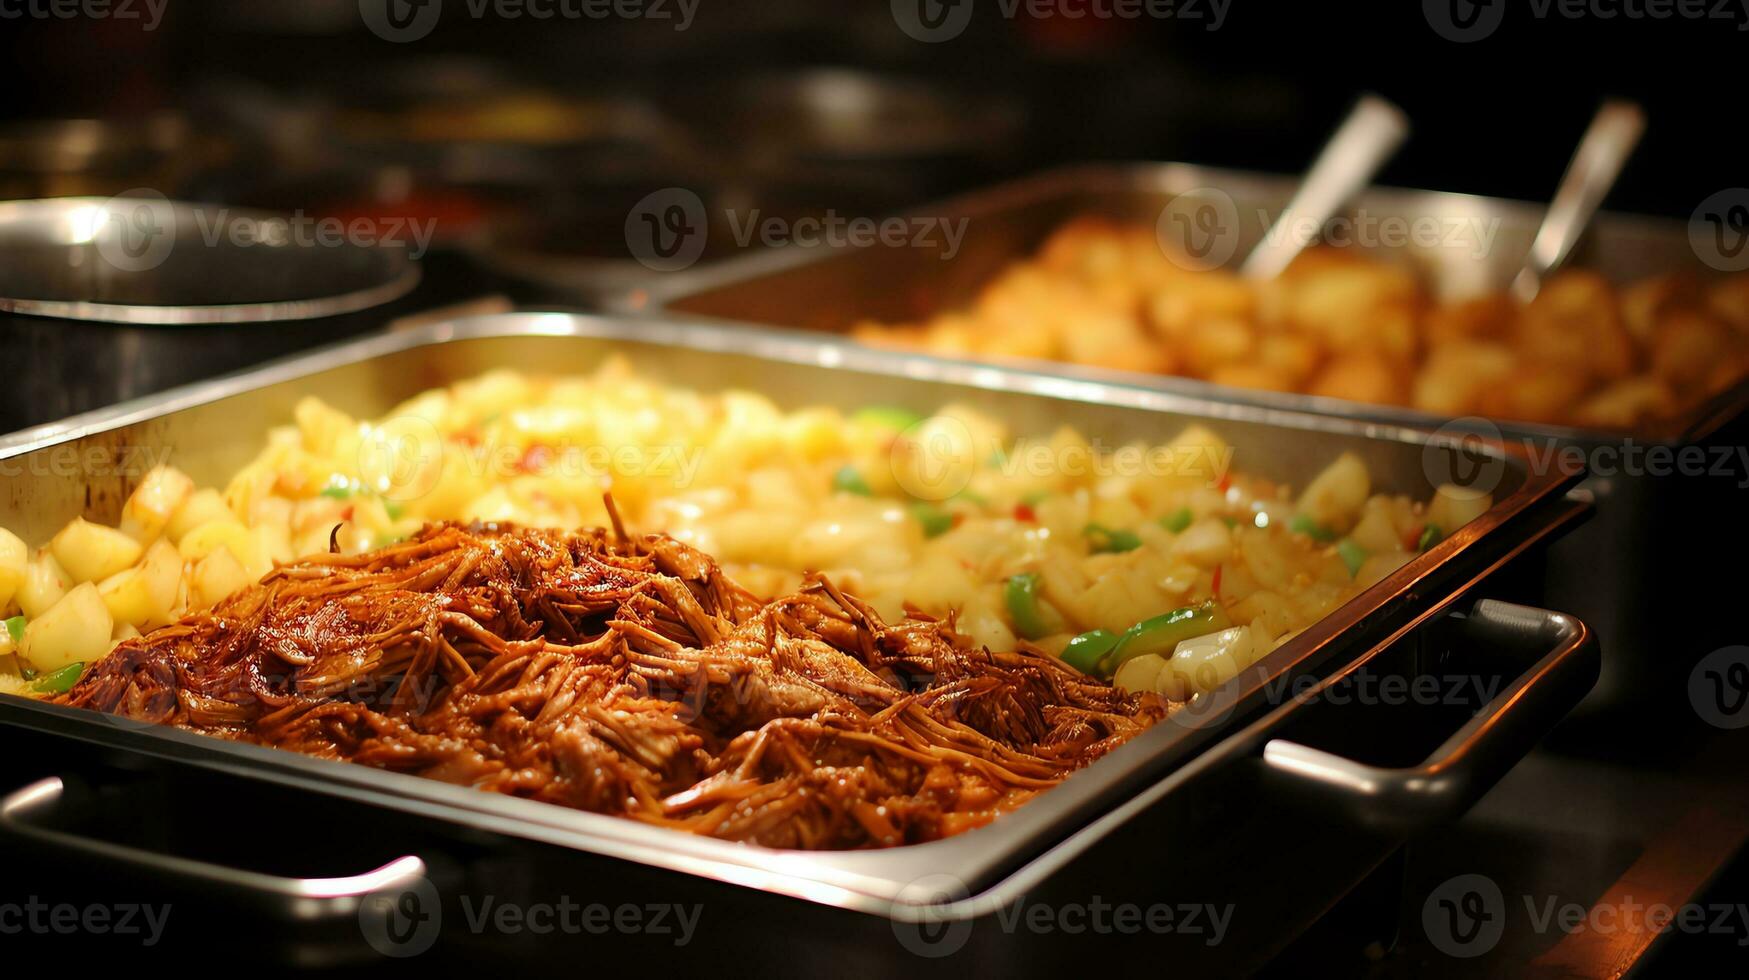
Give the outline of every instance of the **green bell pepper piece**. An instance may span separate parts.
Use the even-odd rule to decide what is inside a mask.
[[[1230,627],[1231,623],[1219,604],[1211,599],[1195,605],[1186,606],[1135,624],[1126,631],[1115,646],[1100,660],[1099,672],[1110,678],[1126,660],[1148,653],[1155,653],[1169,657],[1176,646],[1184,640],[1213,633]]]

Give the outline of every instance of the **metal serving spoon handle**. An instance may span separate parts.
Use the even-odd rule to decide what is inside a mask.
[[[1544,281],[1564,263],[1641,138],[1647,121],[1640,106],[1630,101],[1610,100],[1601,106],[1585,133],[1561,181],[1522,266],[1510,286],[1513,296],[1523,303],[1535,298]]]
[[[1407,116],[1397,106],[1377,95],[1367,94],[1360,99],[1320,153],[1286,208],[1241,266],[1241,274],[1251,280],[1268,280],[1283,271],[1309,242],[1308,236],[1294,234],[1296,228],[1322,228],[1356,193],[1371,183],[1375,174],[1406,139],[1410,128]]]

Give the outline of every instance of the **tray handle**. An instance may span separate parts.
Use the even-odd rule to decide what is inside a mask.
[[[426,862],[410,854],[358,875],[327,878],[283,877],[154,852],[42,826],[43,820],[61,803],[65,787],[61,778],[52,775],[0,797],[0,842],[8,840],[63,857],[91,860],[138,875],[149,881],[198,890],[204,896],[230,900],[288,920],[311,921],[358,915],[365,899],[374,894],[391,894],[412,888],[428,880]]]
[[[1272,739],[1263,747],[1262,763],[1282,788],[1316,797],[1316,802],[1370,828],[1413,833],[1455,818],[1470,806],[1586,696],[1598,675],[1600,657],[1595,637],[1584,623],[1571,616],[1494,600],[1478,601],[1468,620],[1488,645],[1547,651],[1487,703],[1419,765],[1407,768],[1378,767],[1286,739]]]

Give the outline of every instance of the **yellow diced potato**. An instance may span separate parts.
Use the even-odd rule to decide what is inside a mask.
[[[1354,583],[1356,589],[1365,589],[1380,581],[1413,559],[1414,555],[1402,550],[1390,550],[1371,555],[1365,560],[1356,572]]]
[[[194,491],[194,481],[181,471],[169,466],[159,466],[150,471],[131,495],[123,508],[120,530],[141,543],[148,543],[161,535],[175,512]]]
[[[1167,446],[1166,464],[1170,471],[1168,477],[1186,478],[1211,486],[1219,481],[1227,472],[1233,456],[1233,448],[1222,438],[1202,425],[1191,425],[1178,434]]]
[[[288,562],[295,558],[289,528],[282,524],[255,526],[256,548],[262,570],[257,577],[271,571],[274,562]]]
[[[31,561],[24,579],[15,595],[21,610],[27,618],[35,618],[57,603],[75,583],[70,575],[62,568],[47,548],[38,550],[36,558]]]
[[[240,560],[227,547],[221,546],[209,553],[194,566],[191,579],[188,600],[191,609],[208,609],[230,595],[248,586],[253,581]]]
[[[174,542],[179,542],[190,531],[199,526],[222,520],[233,521],[237,519],[218,490],[210,488],[203,488],[192,493],[173,514],[166,527],[165,534]]]
[[[1364,463],[1353,453],[1344,453],[1321,472],[1308,484],[1298,500],[1298,511],[1339,532],[1351,526],[1370,492],[1370,477]]]
[[[143,553],[140,542],[116,529],[76,518],[51,540],[49,548],[60,566],[79,583],[99,581],[136,563]]]
[[[1204,568],[1210,568],[1224,561],[1231,555],[1233,547],[1233,534],[1224,521],[1214,517],[1206,517],[1191,524],[1172,544],[1172,554]]]
[[[1489,493],[1470,488],[1465,488],[1450,484],[1439,486],[1427,509],[1427,522],[1438,525],[1446,534],[1484,514],[1492,505],[1492,498]]]
[[[229,548],[233,555],[247,567],[258,562],[259,550],[254,532],[235,520],[223,519],[198,526],[189,530],[178,543],[179,552],[184,561],[197,562],[221,547]]]
[[[90,663],[102,657],[110,648],[112,620],[96,586],[88,581],[71,588],[57,603],[28,623],[20,648],[21,657],[40,672],[52,671],[73,663]]]
[[[114,626],[111,637],[112,650],[117,645],[130,639],[138,638],[143,635],[137,627],[128,623],[121,623]]]
[[[319,454],[331,453],[344,434],[355,429],[357,424],[351,417],[331,407],[315,397],[305,397],[294,407],[293,414],[302,437],[304,446],[312,452]]]
[[[170,610],[175,601],[183,564],[179,551],[165,541],[161,540],[154,543],[140,566],[122,571],[100,583],[98,590],[116,623],[149,629],[168,624],[171,620]]]
[[[0,610],[10,603],[25,579],[28,570],[29,560],[28,548],[22,540],[7,530],[0,528]]]
[[[1400,549],[1402,536],[1385,508],[1376,506],[1368,506],[1350,535],[1356,544],[1370,552]]]
[[[1128,694],[1135,694],[1155,691],[1158,678],[1168,665],[1166,659],[1158,654],[1151,653],[1129,658],[1117,671],[1112,684]]]

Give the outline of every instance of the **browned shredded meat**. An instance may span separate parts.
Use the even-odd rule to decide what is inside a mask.
[[[324,555],[286,565],[214,609],[121,645],[60,699],[68,704],[726,838],[794,848],[855,848],[920,842],[978,827],[1065,778],[1165,715],[1163,700],[1129,697],[1039,652],[976,650],[947,623],[915,615],[893,625],[820,578],[799,593],[764,604],[725,577],[710,557],[663,536],[626,539],[606,530],[566,533],[495,526],[432,525],[411,540],[362,556]]]

